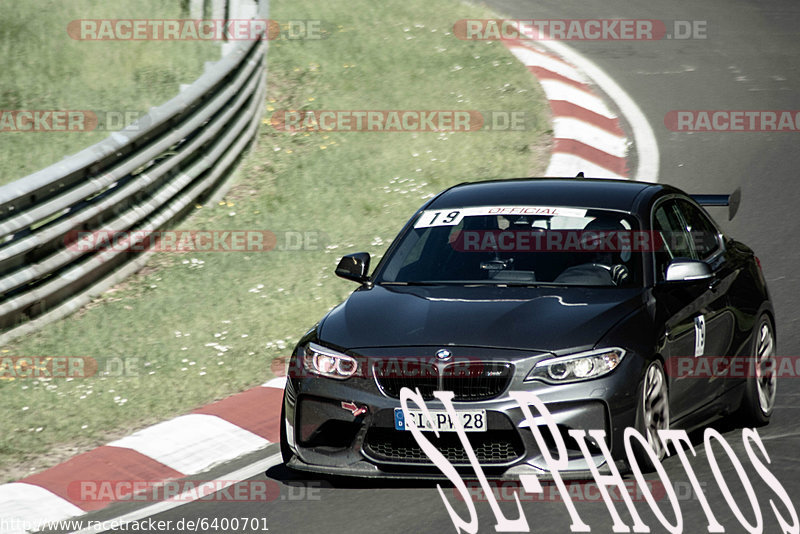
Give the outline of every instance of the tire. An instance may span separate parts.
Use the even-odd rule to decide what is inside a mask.
[[[667,382],[663,366],[659,360],[655,360],[648,365],[638,389],[635,429],[645,438],[660,462],[666,455],[666,449],[658,436],[657,430],[669,430],[669,400]],[[634,441],[632,447],[635,459],[642,473],[649,473],[655,471],[656,467],[650,456],[639,443]]]
[[[286,437],[285,395],[281,403],[280,429],[280,449],[284,465],[288,464],[294,455],[289,446],[287,436]]]
[[[747,365],[748,374],[740,408],[738,412],[738,422],[743,422],[747,426],[762,426],[768,424],[774,409],[777,386],[777,379],[775,375],[776,366],[774,329],[771,319],[766,314],[762,314],[753,333],[753,343],[750,353],[755,360],[755,365]]]

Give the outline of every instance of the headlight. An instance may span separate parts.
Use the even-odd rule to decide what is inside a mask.
[[[356,359],[328,348],[323,347],[313,343],[309,343],[302,351],[303,364],[305,369],[313,373],[336,379],[345,379],[350,377],[356,373],[358,366]]]
[[[537,363],[529,373],[525,380],[541,379],[550,382],[559,383],[572,382],[595,378],[609,373],[617,367],[625,355],[625,351],[620,348],[605,348],[597,350],[543,360]]]

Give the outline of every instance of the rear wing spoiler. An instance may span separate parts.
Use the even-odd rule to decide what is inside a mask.
[[[706,207],[728,207],[728,221],[732,220],[735,216],[739,207],[741,199],[741,189],[737,188],[731,195],[719,194],[702,194],[690,195],[699,205]]]

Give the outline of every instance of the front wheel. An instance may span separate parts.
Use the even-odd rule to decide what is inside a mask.
[[[776,374],[775,337],[771,319],[766,315],[762,315],[759,320],[755,331],[751,353],[753,357],[752,364],[747,366],[749,371],[739,414],[747,425],[760,426],[768,423],[774,409],[777,383]]]
[[[646,370],[638,392],[635,428],[646,440],[659,462],[666,456],[666,449],[658,436],[658,430],[669,430],[669,403],[667,382],[663,366],[660,361],[656,360],[649,364]],[[641,445],[634,443],[633,448],[635,459],[641,471],[645,473],[654,471],[656,467],[652,460],[651,455],[647,453]]]

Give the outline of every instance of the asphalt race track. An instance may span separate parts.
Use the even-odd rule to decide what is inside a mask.
[[[504,17],[526,19],[634,18],[707,21],[707,39],[613,42],[570,42],[571,46],[605,70],[640,106],[653,128],[661,151],[659,182],[673,184],[693,193],[728,193],[741,186],[743,201],[737,217],[728,224],[724,210],[714,214],[728,232],[754,248],[762,263],[777,311],[778,355],[800,355],[800,315],[797,290],[800,286],[797,206],[800,201],[800,144],[797,132],[674,133],[664,125],[664,117],[670,110],[791,110],[800,108],[800,4],[795,0],[726,0],[653,2],[642,0],[604,0],[600,3],[572,0],[491,0],[489,5]],[[279,464],[267,470],[267,477],[281,484],[281,497],[269,503],[225,502],[193,502],[156,515],[155,520],[218,518],[259,518],[271,533],[383,533],[450,532],[455,530],[434,484],[326,480],[311,492]],[[787,491],[795,506],[800,510],[800,411],[795,403],[800,397],[800,379],[779,380],[777,406],[771,424],[759,430],[772,463],[768,467]],[[755,472],[742,447],[741,428],[719,426],[750,477],[763,519],[763,532],[781,532],[769,501],[774,500],[780,514],[790,517],[774,492]],[[699,435],[693,438],[698,455],[690,460],[716,517],[728,532],[745,532],[716,483]],[[528,502],[521,505],[532,532],[570,532],[570,517],[562,502]],[[715,448],[721,471],[747,521],[755,523],[755,515],[732,465],[719,448]],[[594,532],[612,532],[612,519],[602,502],[576,502],[579,514]],[[684,491],[679,502],[685,532],[707,532],[705,516],[698,501]],[[688,480],[680,461],[673,457],[663,464],[672,483],[685,488]],[[479,532],[494,532],[494,517],[487,502],[478,502]],[[645,501],[635,506],[652,532],[665,532]],[[460,514],[466,515],[466,507],[446,488],[445,493]],[[674,518],[669,502],[661,500],[661,508],[670,522]],[[626,525],[632,523],[621,502],[616,507]],[[515,518],[514,503],[500,503],[510,518]]]

